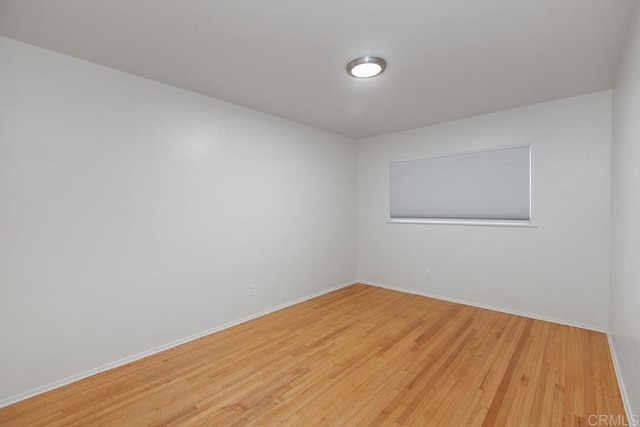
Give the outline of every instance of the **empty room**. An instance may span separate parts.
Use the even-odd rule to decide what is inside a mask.
[[[392,1],[197,0],[0,0],[0,426],[313,426],[640,426],[640,2],[636,0],[424,0]]]

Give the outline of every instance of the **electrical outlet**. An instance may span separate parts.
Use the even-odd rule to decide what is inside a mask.
[[[425,277],[428,279],[431,279],[432,277],[432,273],[430,269],[426,269],[425,273]]]
[[[249,295],[251,296],[255,296],[256,294],[256,285],[254,284],[252,285],[250,285]]]

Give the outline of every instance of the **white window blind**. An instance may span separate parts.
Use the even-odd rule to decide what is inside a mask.
[[[412,160],[390,162],[391,219],[426,219],[500,221],[530,221],[530,146],[518,146],[484,151]]]

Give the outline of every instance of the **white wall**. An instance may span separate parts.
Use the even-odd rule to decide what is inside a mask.
[[[275,306],[355,279],[355,148],[352,140],[0,37],[0,325],[0,401],[36,388]],[[257,283],[257,296],[249,297],[249,284]]]
[[[608,312],[609,252],[610,144],[611,90],[598,93],[529,106],[423,128],[358,141],[358,277],[360,281],[379,284],[521,312],[601,329],[606,328]],[[479,226],[402,224],[388,224],[389,208],[389,161],[425,157],[527,143],[532,145],[533,220],[539,228],[507,228]],[[432,269],[432,279],[425,279],[426,268]]]
[[[636,13],[635,25],[629,36],[627,48],[623,56],[613,94],[612,186],[612,213],[610,324],[610,333],[626,397],[627,410],[631,414],[640,415],[640,203],[640,7]]]

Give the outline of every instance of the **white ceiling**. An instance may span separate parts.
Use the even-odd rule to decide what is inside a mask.
[[[358,138],[407,129],[504,109],[611,88],[616,65],[636,0],[211,0],[0,0],[0,33],[5,36],[248,107],[347,136]],[[347,76],[345,66],[352,58],[367,54],[382,56],[389,62],[386,72],[376,79],[357,80]]]

